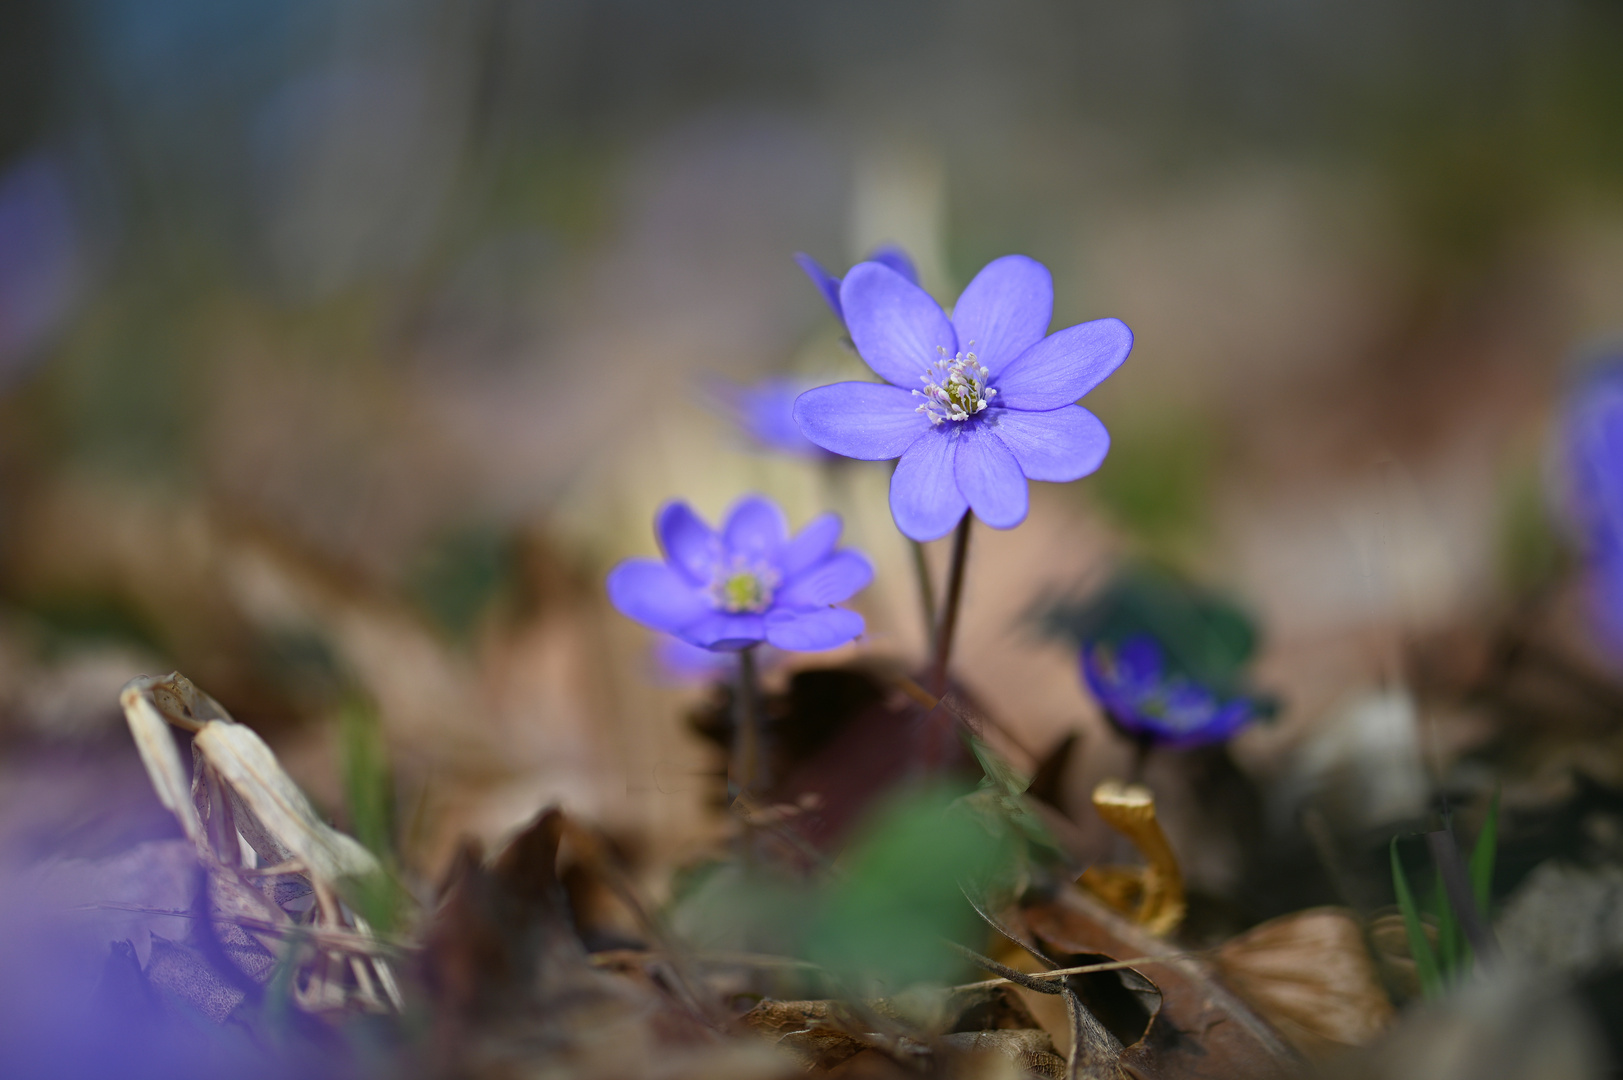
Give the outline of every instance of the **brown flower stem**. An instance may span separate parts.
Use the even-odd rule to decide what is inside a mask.
[[[909,539],[914,570],[919,591],[926,639],[928,641],[936,630],[936,619],[935,598],[924,547],[919,541]]]
[[[756,647],[752,646],[738,652],[739,663],[738,678],[734,699],[734,723],[730,785],[730,795],[733,800],[750,792],[758,784],[759,754],[759,733],[758,726],[759,700],[758,675],[754,652]]]
[[[960,607],[972,516],[967,510],[955,532],[946,594],[935,638],[929,689],[938,697],[945,693],[949,660]]]

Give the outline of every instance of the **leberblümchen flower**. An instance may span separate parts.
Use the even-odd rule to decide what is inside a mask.
[[[622,614],[705,649],[734,651],[766,642],[785,651],[820,651],[843,644],[864,632],[864,620],[858,613],[835,606],[870,584],[874,573],[866,557],[852,549],[834,549],[843,525],[837,514],[823,514],[790,537],[782,510],[761,496],[745,496],[731,508],[719,532],[700,519],[685,502],[668,502],[656,516],[656,530],[665,560],[631,559],[617,565],[606,579],[610,600]]]
[[[1173,749],[1185,749],[1226,740],[1259,714],[1255,702],[1240,696],[1224,702],[1213,691],[1185,676],[1170,671],[1161,647],[1151,636],[1141,634],[1116,645],[1101,641],[1085,644],[1080,655],[1083,677],[1114,726],[1133,739]]]
[[[840,295],[842,279],[831,274],[809,255],[797,252],[795,259],[822,294],[826,302],[837,318],[844,322],[844,317]],[[918,281],[918,274],[911,259],[903,249],[893,245],[884,245],[874,250],[865,261],[878,263],[887,266],[915,285]]]
[[[1030,258],[1012,254],[989,263],[964,290],[950,319],[926,292],[886,265],[868,261],[853,268],[841,284],[840,298],[848,330],[861,357],[887,383],[843,382],[809,390],[795,402],[795,421],[812,442],[835,453],[864,460],[900,459],[889,488],[891,507],[898,529],[914,540],[933,540],[949,532],[969,509],[993,528],[1013,528],[1026,518],[1029,500],[1026,480],[1066,482],[1098,469],[1109,447],[1109,434],[1093,414],[1074,403],[1120,366],[1132,347],[1132,333],[1119,319],[1100,319],[1048,334],[1054,301],[1048,269]]]
[[[1588,595],[1593,621],[1613,653],[1623,653],[1623,361],[1614,361],[1589,374],[1578,386],[1568,402],[1563,427],[1568,488],[1566,494],[1567,510],[1575,520],[1588,572]]]

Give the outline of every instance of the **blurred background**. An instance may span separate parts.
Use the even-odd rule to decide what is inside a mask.
[[[756,449],[715,405],[715,380],[859,375],[839,327],[791,257],[804,250],[839,272],[882,241],[903,244],[945,304],[990,257],[1023,251],[1053,269],[1057,325],[1117,315],[1137,334],[1131,360],[1088,400],[1116,440],[1102,472],[1072,486],[1039,485],[1025,526],[976,535],[959,655],[962,681],[1033,756],[1072,730],[1083,735],[1066,783],[1072,805],[1128,758],[1084,690],[1073,649],[1040,633],[1031,614],[1045,598],[1088,594],[1129,558],[1171,566],[1251,610],[1264,643],[1254,678],[1282,707],[1235,742],[1232,756],[1281,822],[1310,797],[1351,831],[1422,814],[1437,775],[1471,787],[1470,753],[1502,744],[1531,792],[1570,784],[1571,742],[1507,735],[1471,694],[1500,624],[1535,609],[1585,670],[1609,670],[1572,609],[1550,423],[1574,371],[1623,331],[1623,7],[1601,0],[1007,2],[658,0],[9,0],[0,19],[0,843],[90,856],[166,823],[127,744],[115,697],[129,676],[179,669],[266,735],[324,809],[344,818],[344,762],[374,736],[392,764],[403,859],[432,876],[465,832],[495,840],[549,799],[610,827],[666,868],[715,838],[722,825],[706,804],[718,758],[682,719],[710,691],[661,665],[652,636],[607,607],[601,577],[622,556],[653,553],[652,512],[678,496],[713,517],[748,489],[778,497],[796,524],[831,506],[879,567],[858,652],[916,665],[924,656],[909,552],[888,518],[883,466],[828,467]],[[1194,883],[1220,892],[1240,870],[1222,845],[1181,841]],[[1623,779],[1623,748],[1605,726],[1606,752],[1582,751],[1594,771]],[[1200,810],[1167,795],[1175,839],[1199,832]]]

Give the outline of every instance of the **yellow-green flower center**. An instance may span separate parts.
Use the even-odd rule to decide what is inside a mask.
[[[730,613],[758,613],[770,608],[779,575],[771,566],[746,564],[741,558],[735,558],[730,565],[719,569],[710,587],[710,600],[715,607]]]

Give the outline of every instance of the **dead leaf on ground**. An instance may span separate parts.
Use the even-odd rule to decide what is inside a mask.
[[[1326,907],[1297,912],[1270,920],[1225,943],[1214,956],[1214,966],[1224,982],[1262,1015],[1304,1055],[1318,1060],[1337,1050],[1370,1042],[1389,1024],[1394,1011],[1369,952],[1357,916],[1344,909]]]
[[[1079,988],[1079,996],[1123,1045],[1118,1056],[1119,1066],[1145,1078],[1163,1077],[1264,1080],[1295,1076],[1302,1062],[1275,1030],[1214,979],[1207,967],[1191,957],[1146,964],[1153,977],[1129,968],[1134,979],[1107,980],[1091,976]],[[1085,957],[1137,957],[1166,952],[1166,944],[1077,890],[1063,890],[1045,903],[1028,905],[1012,917],[1011,930],[1021,932],[1054,963],[1086,963]],[[1159,993],[1159,1004],[1132,1042],[1125,1038],[1147,1010],[1144,983]]]

